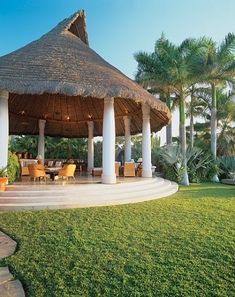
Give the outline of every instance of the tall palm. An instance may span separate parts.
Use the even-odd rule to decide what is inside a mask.
[[[189,93],[190,86],[195,83],[194,78],[191,74],[191,60],[195,60],[195,56],[201,46],[202,40],[198,41],[190,39],[185,40],[180,46],[176,46],[170,42],[162,35],[155,45],[155,50],[153,54],[142,53],[138,53],[135,57],[138,63],[137,81],[140,81],[146,83],[151,86],[156,86],[168,90],[168,94],[173,93],[179,98],[180,122],[181,148],[183,160],[183,177],[182,184],[189,185],[187,169],[186,148],[185,110],[185,101]]]
[[[235,102],[231,93],[228,93],[225,88],[217,88],[217,128],[217,156],[229,155],[233,155],[235,151],[235,129],[234,125],[235,119]],[[211,93],[211,88],[205,89],[207,88],[201,89],[199,93],[198,91],[198,95],[203,102],[208,106],[202,114],[205,120],[205,123],[201,123],[196,125],[197,132],[201,141],[203,145],[209,144],[210,137],[208,138],[210,131],[209,126],[211,119],[212,100]]]
[[[197,85],[193,85],[190,89],[190,101],[187,105],[186,103],[187,109],[186,116],[190,118],[190,124],[189,128],[190,138],[189,136],[190,142],[190,147],[193,148],[194,146],[194,121],[195,117],[201,116],[202,117],[204,116],[206,111],[208,107],[208,102],[201,97],[201,92],[204,91],[204,88],[200,87]]]
[[[155,44],[155,48],[153,53],[140,52],[135,54],[135,58],[138,63],[138,68],[136,76],[136,81],[144,87],[150,92],[154,94],[159,94],[162,101],[164,101],[171,112],[174,110],[177,104],[177,100],[174,100],[170,95],[175,92],[173,85],[172,77],[169,71],[169,66],[164,59],[163,55],[166,55],[162,50],[162,45],[166,40],[163,33],[161,37]],[[167,144],[172,144],[172,124],[171,120],[166,128],[166,140]]]
[[[202,82],[207,83],[211,86],[212,108],[211,109],[211,151],[215,159],[217,156],[217,138],[216,134],[217,130],[217,89],[222,85],[226,84],[226,85],[234,83],[235,69],[235,57],[234,53],[235,49],[235,36],[233,33],[229,33],[225,38],[221,44],[217,47],[215,43],[210,40],[209,39],[207,44],[195,60],[194,69],[199,74],[200,72],[201,80]],[[212,181],[218,182],[218,176],[214,176]]]

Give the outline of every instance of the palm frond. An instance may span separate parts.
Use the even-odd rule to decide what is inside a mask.
[[[234,60],[235,42],[235,37],[234,33],[228,33],[227,35],[221,43],[217,50],[218,56],[218,61],[221,63],[225,63],[229,60],[233,58]]]

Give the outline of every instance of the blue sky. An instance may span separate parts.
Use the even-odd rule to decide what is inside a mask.
[[[87,16],[87,27],[90,45],[93,49],[109,62],[131,78],[134,78],[137,65],[134,59],[133,54],[141,50],[148,51],[152,51],[154,46],[155,41],[159,38],[162,32],[173,42],[178,43],[188,37],[197,37],[205,35],[211,37],[217,42],[221,41],[228,32],[235,32],[235,0],[80,0],[0,0],[0,56],[8,53],[38,38],[43,34],[47,32],[59,22],[72,14],[79,9],[85,9]],[[178,136],[178,112],[174,112],[173,117],[173,135]],[[165,127],[159,132],[162,144],[165,142]]]
[[[164,32],[169,39],[175,43],[179,43],[187,37],[196,37],[204,35],[211,36],[214,40],[219,41],[230,31],[235,31],[235,0],[116,0],[17,0],[0,0],[0,55],[3,55],[16,49],[39,37],[48,31],[60,21],[80,9],[85,9],[87,16],[87,27],[89,36],[90,46],[108,61],[130,77],[133,78],[136,70],[136,64],[133,57],[134,53],[140,50],[151,51],[153,48],[155,40],[159,38],[161,32]]]

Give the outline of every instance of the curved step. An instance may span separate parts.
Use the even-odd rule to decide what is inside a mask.
[[[63,190],[52,192],[52,190],[38,191],[33,191],[33,188],[29,191],[9,191],[9,193],[18,195],[0,197],[0,210],[26,210],[66,208],[86,207],[90,207],[110,205],[115,205],[129,203],[133,203],[162,198],[170,195],[178,191],[178,185],[170,181],[159,178],[155,178],[151,179],[112,185],[94,184],[92,185],[88,184],[81,187],[78,185],[72,189],[68,190],[66,185]]]
[[[94,195],[97,197],[101,196],[108,195],[116,196],[122,194],[136,195],[136,193],[141,193],[144,191],[154,190],[155,192],[166,187],[170,184],[170,181],[163,180],[159,183],[152,183],[141,185],[137,187],[126,185],[126,187],[112,187],[108,188],[104,185],[105,186],[99,185],[99,189],[94,189],[91,187],[89,187],[89,191],[87,188],[70,190],[56,192],[48,191],[44,192],[36,191],[22,191],[18,192],[16,191],[8,193],[11,195],[0,196],[0,201],[8,201],[16,199],[17,200],[26,199],[28,198],[33,200],[38,198],[39,199],[46,199],[47,201],[54,198],[58,198],[65,199],[70,196],[79,197],[83,196],[87,198],[88,197],[93,197]]]
[[[86,191],[88,186],[92,189],[101,191],[100,190],[101,185],[106,189],[110,189],[111,191],[115,190],[119,188],[121,189],[126,187],[128,185],[129,188],[131,188],[135,189],[136,187],[140,187],[144,185],[155,184],[159,184],[159,185],[164,182],[164,179],[160,178],[153,178],[143,179],[141,178],[140,180],[131,182],[120,183],[109,185],[111,184],[100,184],[102,183],[96,184],[98,183],[92,184],[70,184],[60,185],[62,184],[56,185],[58,184],[52,185],[43,184],[37,185],[14,185],[8,186],[6,191],[4,192],[0,192],[0,197],[11,196],[13,192],[14,193],[17,192],[18,194],[23,193],[35,193],[40,192],[40,195],[43,194],[51,193],[52,190],[58,194],[65,191],[65,187],[66,188],[66,192],[73,192],[78,190],[79,188],[79,191],[84,190]]]

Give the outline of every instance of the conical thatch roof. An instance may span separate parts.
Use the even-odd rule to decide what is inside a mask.
[[[102,127],[103,100],[99,99],[115,97],[115,113],[117,120],[117,135],[122,135],[124,131],[123,123],[119,123],[122,116],[129,114],[133,117],[132,133],[141,132],[141,109],[138,103],[146,101],[152,108],[151,114],[152,128],[155,132],[168,123],[170,116],[170,112],[164,103],[154,97],[103,59],[89,47],[86,29],[84,12],[80,11],[60,23],[52,30],[37,40],[14,52],[0,58],[0,88],[10,92],[10,133],[15,134],[38,134],[37,120],[41,118],[46,118],[47,122],[45,133],[49,135],[80,137],[87,135],[86,121],[91,119],[97,122],[95,135],[101,135]]]

